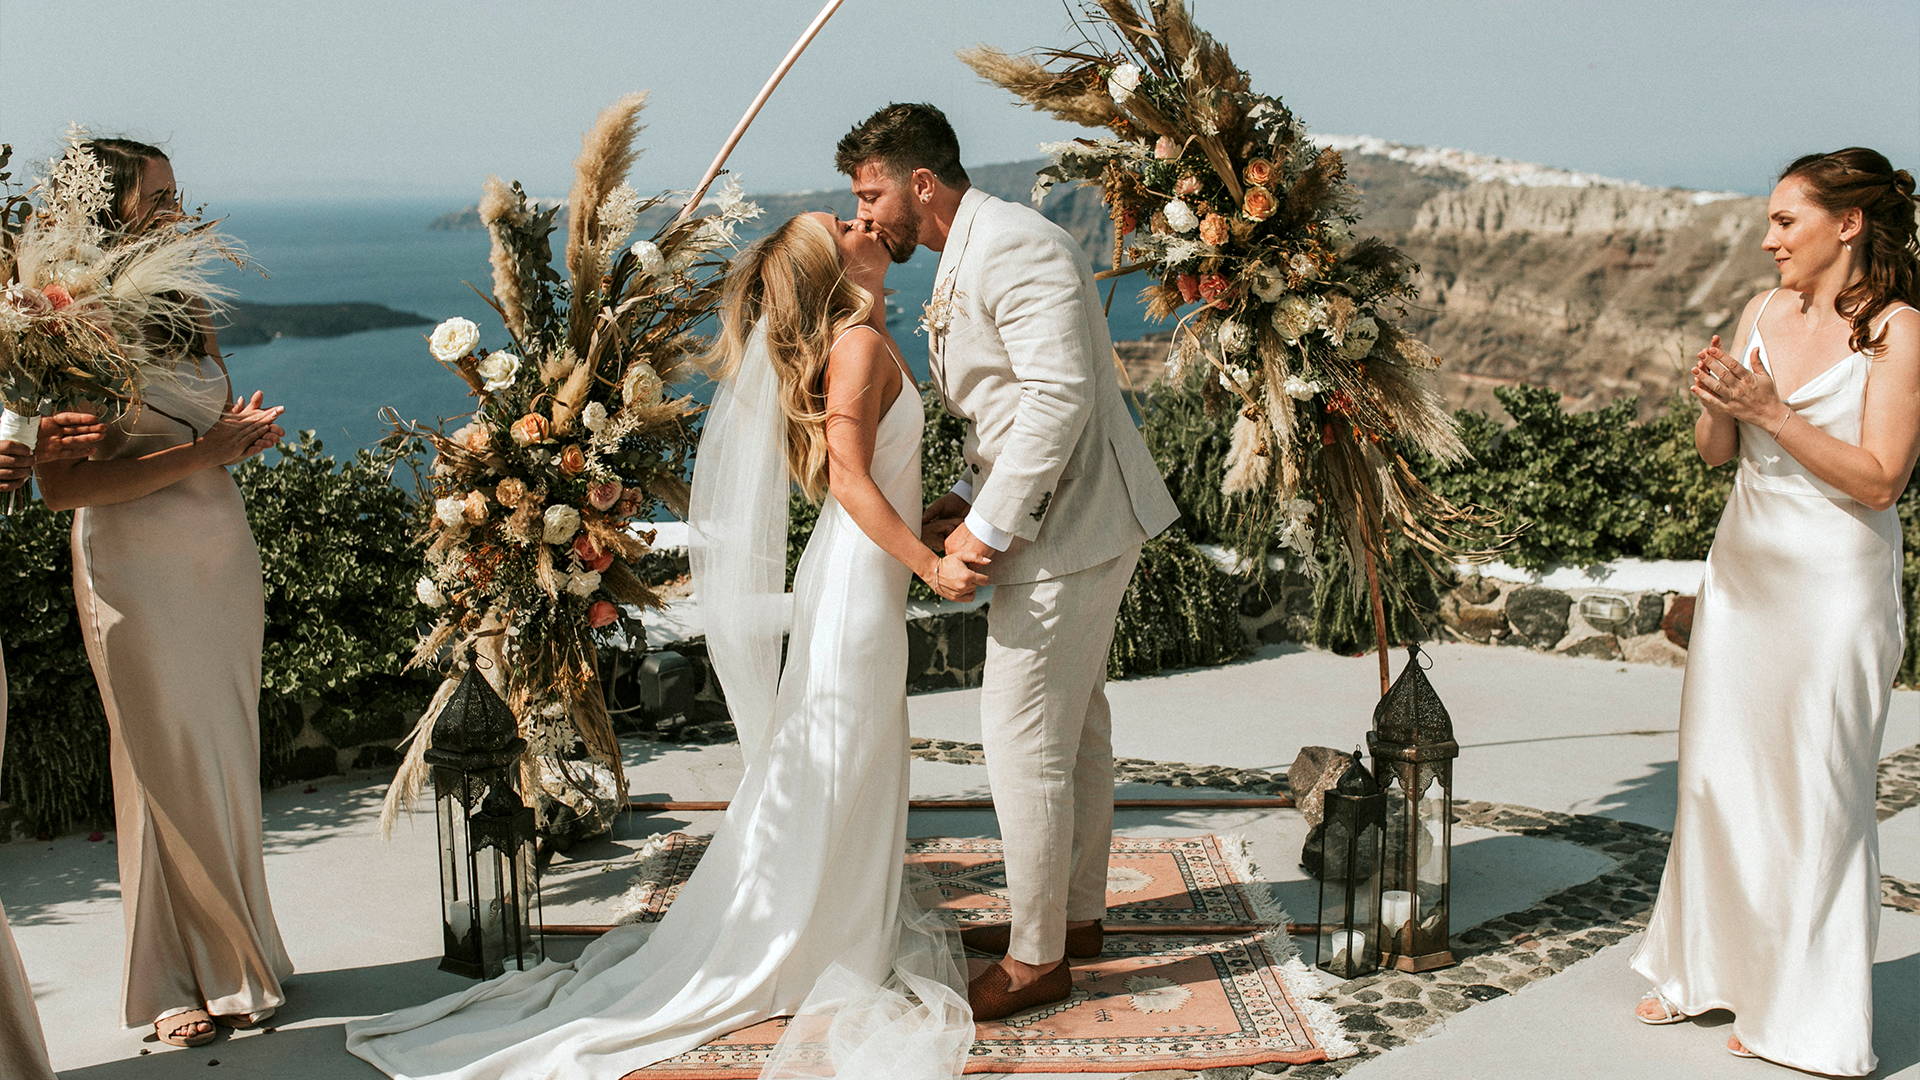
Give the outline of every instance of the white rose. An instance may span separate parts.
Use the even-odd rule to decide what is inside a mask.
[[[465,502],[464,497],[449,496],[436,499],[434,506],[435,516],[441,524],[450,527],[461,524],[463,520]]]
[[[1289,397],[1302,401],[1309,400],[1321,392],[1322,388],[1318,383],[1303,378],[1297,375],[1293,375],[1286,378],[1283,388]]]
[[[1116,103],[1124,104],[1138,88],[1142,78],[1142,69],[1131,63],[1123,63],[1115,68],[1108,79],[1109,94]]]
[[[1230,353],[1244,352],[1249,346],[1249,336],[1244,325],[1235,321],[1227,320],[1220,323],[1216,332],[1217,341],[1223,350]]]
[[[511,386],[516,378],[521,362],[519,357],[509,352],[499,351],[490,354],[477,364],[477,371],[483,381],[483,388],[489,392],[497,392]]]
[[[1295,344],[1313,328],[1314,318],[1312,305],[1299,295],[1286,295],[1276,304],[1271,315],[1271,322],[1276,333],[1288,344]]]
[[[608,421],[608,412],[602,403],[595,401],[587,404],[582,411],[580,418],[582,424],[588,431],[596,434],[604,429]]]
[[[1319,262],[1310,255],[1303,253],[1292,255],[1289,261],[1289,267],[1295,275],[1303,280],[1311,281],[1318,277],[1319,269]]]
[[[623,401],[629,405],[637,403],[648,406],[658,404],[664,397],[664,383],[656,371],[645,362],[635,362],[626,375],[622,387]]]
[[[480,338],[479,326],[464,317],[452,317],[437,326],[430,336],[429,345],[432,355],[444,363],[453,363],[469,355],[478,345]]]
[[[1379,338],[1379,328],[1377,322],[1371,317],[1363,316],[1349,323],[1338,351],[1340,357],[1347,360],[1358,360],[1368,355]]]
[[[563,504],[555,504],[546,508],[543,518],[543,541],[548,544],[559,545],[569,543],[579,530],[581,520],[579,511],[573,507]]]
[[[657,277],[666,267],[666,262],[659,246],[651,241],[643,240],[634,244],[630,249],[637,261],[641,273],[649,277]]]
[[[415,587],[415,594],[420,603],[430,608],[439,608],[445,604],[446,599],[437,585],[430,577],[423,576],[417,580]]]
[[[1252,285],[1253,291],[1261,300],[1271,303],[1277,302],[1286,294],[1284,278],[1276,271],[1269,267],[1262,266],[1253,274]]]
[[[1184,200],[1174,199],[1166,204],[1163,212],[1169,226],[1177,232],[1191,232],[1198,228],[1199,220],[1195,212]]]
[[[566,584],[567,591],[573,595],[580,597],[590,596],[599,586],[601,581],[600,573],[590,570],[584,570],[570,574]]]
[[[1246,392],[1253,385],[1253,375],[1247,368],[1236,365],[1221,373],[1220,378],[1221,385],[1230,391],[1239,392]]]

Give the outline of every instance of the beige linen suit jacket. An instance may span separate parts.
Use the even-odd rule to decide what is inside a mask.
[[[964,193],[941,257],[925,324],[929,338],[931,372],[949,411],[966,422],[964,475],[973,487],[972,511],[1015,539],[1008,551],[996,557],[990,574],[997,584],[1057,578],[1113,559],[1167,528],[1179,514],[1122,398],[1105,320],[1089,262],[1069,234],[1030,207],[1001,200],[974,188]]]

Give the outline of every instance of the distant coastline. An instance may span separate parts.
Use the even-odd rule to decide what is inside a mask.
[[[322,338],[337,337],[369,330],[398,328],[429,324],[434,321],[420,314],[393,309],[380,304],[355,302],[295,304],[268,304],[237,301],[229,305],[218,335],[223,346],[247,346],[265,344],[282,337]]]

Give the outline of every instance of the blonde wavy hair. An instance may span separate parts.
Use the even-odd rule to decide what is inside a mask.
[[[867,319],[876,300],[869,291],[846,278],[833,232],[812,214],[800,214],[751,245],[736,259],[723,295],[720,335],[704,362],[715,380],[730,378],[740,366],[756,323],[763,325],[786,420],[786,454],[790,476],[808,498],[818,503],[827,489],[826,408],[824,378],[831,347],[840,332]]]

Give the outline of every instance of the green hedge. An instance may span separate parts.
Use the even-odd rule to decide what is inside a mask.
[[[418,557],[408,542],[415,524],[407,493],[390,482],[393,469],[411,461],[408,451],[363,452],[339,468],[310,434],[250,461],[234,470],[261,553],[266,597],[266,640],[261,707],[263,779],[268,783],[335,770],[331,750],[319,751],[327,761],[303,761],[293,744],[307,720],[342,745],[403,735],[431,690],[432,676],[396,674],[414,642],[412,581],[418,576]],[[106,724],[75,616],[68,542],[72,514],[53,514],[36,500],[12,517],[0,518],[0,620],[5,626],[10,692],[8,726],[0,786],[30,832],[45,836],[83,823],[105,828],[112,818]]]

